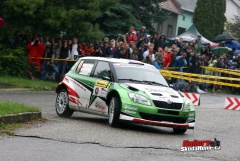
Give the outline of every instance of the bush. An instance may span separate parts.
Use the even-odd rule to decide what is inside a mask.
[[[0,52],[0,75],[6,75],[22,77],[28,77],[29,70],[35,73],[37,71],[36,67],[29,63],[28,60],[27,56],[28,54],[25,48],[20,47],[15,49],[7,48],[3,48]]]

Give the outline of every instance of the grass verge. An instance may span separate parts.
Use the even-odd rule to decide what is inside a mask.
[[[40,111],[39,108],[31,106],[28,106],[24,104],[15,103],[7,102],[9,101],[4,101],[0,100],[0,117],[1,115],[12,114],[16,114],[26,112],[38,112]]]
[[[23,104],[13,103],[5,101],[0,100],[0,116],[10,114],[16,114],[26,112],[38,112],[40,111],[39,108],[31,106],[28,106]],[[1,136],[5,134],[9,135],[13,135],[15,129],[23,126],[23,124],[6,124],[0,123],[0,136]]]
[[[57,84],[56,82],[45,81],[39,80],[33,80],[25,78],[14,77],[8,76],[0,76],[0,89],[13,88],[28,88],[28,89],[37,91],[40,90],[54,90],[56,88]]]

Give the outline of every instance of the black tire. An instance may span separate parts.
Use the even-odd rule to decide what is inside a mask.
[[[117,126],[119,122],[120,110],[120,100],[119,98],[114,96],[114,97],[111,98],[108,108],[108,121],[110,126],[115,127]]]
[[[74,111],[69,108],[69,99],[68,94],[66,89],[61,89],[58,93],[56,100],[55,106],[57,115],[61,117],[65,117],[66,118],[71,117]]]
[[[185,129],[173,128],[174,133],[177,134],[183,134],[188,130],[186,129]]]

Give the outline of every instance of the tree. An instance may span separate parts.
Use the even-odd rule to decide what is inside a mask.
[[[131,26],[135,27],[136,29],[140,28],[141,24],[141,22],[135,18],[135,16],[131,13],[133,13],[133,9],[130,5],[122,4],[119,3],[119,4],[113,7],[112,7],[101,16],[98,18],[98,22],[100,25],[101,30],[104,31],[105,35],[106,36],[111,37],[115,37],[119,34],[125,34],[128,29]]]
[[[234,37],[239,38],[240,38],[240,16],[236,15],[235,14],[233,21],[229,23],[227,23],[226,27],[226,31],[224,32],[231,33]]]
[[[226,1],[224,0],[210,0],[212,1],[206,0],[197,0],[197,5],[194,12],[193,18],[193,22],[200,33],[205,37],[211,40],[216,36],[223,33],[224,29],[224,23],[226,20],[224,13],[225,13],[226,7]]]
[[[215,10],[214,16],[215,20],[214,24],[215,26],[215,30],[214,37],[218,35],[223,33],[224,29],[224,24],[226,20],[225,14],[226,8],[226,1],[224,0],[215,0],[215,2],[213,3],[215,7],[214,6]]]
[[[162,11],[159,5],[159,3],[166,1],[167,0],[151,0],[145,1],[147,0],[123,0],[121,1],[125,4],[127,4],[133,7],[133,13],[137,20],[140,20],[141,23],[148,28],[149,31],[153,31],[153,29],[152,24],[156,22],[162,23],[165,19],[166,21],[166,12]]]
[[[85,41],[101,38],[103,34],[100,30],[98,24],[94,23],[95,19],[109,8],[116,4],[117,0],[59,0],[5,0],[0,6],[5,8],[0,11],[0,15],[3,15],[9,29],[17,29],[23,32],[27,29],[31,30],[32,32],[48,34],[54,36],[64,30],[68,35],[74,35],[78,36],[80,40]]]
[[[115,6],[112,7],[107,11],[100,17],[99,18],[97,22],[100,24],[100,28],[108,35],[106,36],[116,36],[119,34],[125,33],[127,32],[129,27],[132,26],[137,30],[139,30],[142,25],[146,26],[149,33],[152,33],[154,30],[152,26],[153,23],[156,22],[160,23],[164,21],[166,18],[166,13],[161,10],[159,6],[159,2],[160,3],[167,0],[147,0],[149,1],[143,0],[119,0],[119,3]]]

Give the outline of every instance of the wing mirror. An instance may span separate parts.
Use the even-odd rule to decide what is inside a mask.
[[[103,76],[102,79],[104,80],[111,81],[111,78],[107,76]]]
[[[174,89],[174,85],[173,84],[169,84],[169,87]]]

